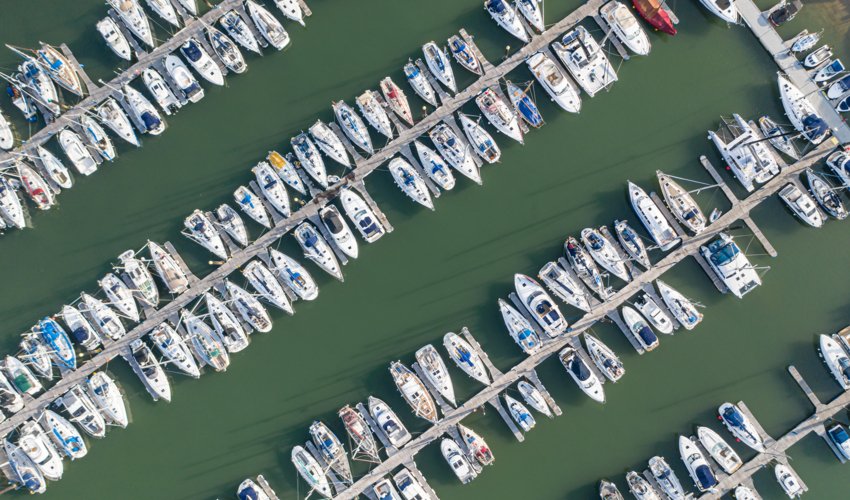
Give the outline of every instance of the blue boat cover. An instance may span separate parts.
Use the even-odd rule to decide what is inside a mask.
[[[81,344],[85,342],[89,339],[89,333],[86,329],[81,327],[76,329],[71,332],[71,335],[74,341]]]
[[[651,345],[655,344],[658,340],[656,336],[652,330],[648,326],[644,325],[639,331],[638,334],[642,340],[645,345]]]
[[[251,486],[248,486],[238,492],[238,498],[241,500],[256,500],[260,497],[255,489]]]
[[[570,362],[570,370],[579,380],[583,381],[587,380],[590,376],[590,372],[588,368],[580,358],[576,354]]]
[[[829,133],[829,127],[824,120],[814,114],[810,114],[803,118],[802,122],[804,129],[804,134],[810,141],[815,142]]]
[[[715,477],[710,468],[706,465],[699,465],[695,470],[695,475],[696,475],[701,489],[705,490],[712,488],[717,485],[717,481]]]
[[[743,428],[744,422],[743,415],[738,411],[736,407],[732,406],[727,407],[722,416],[729,424],[735,427]]]
[[[845,429],[841,425],[836,424],[835,426],[829,429],[829,436],[838,446],[850,440],[850,437]]]
[[[161,124],[161,120],[152,114],[148,112],[144,112],[141,116],[142,121],[146,129],[146,130],[150,130],[158,128]]]
[[[181,50],[183,54],[193,62],[197,62],[202,56],[199,48],[194,40],[190,39],[185,46],[181,46]]]

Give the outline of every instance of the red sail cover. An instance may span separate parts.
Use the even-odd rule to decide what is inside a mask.
[[[642,17],[655,28],[671,35],[675,35],[677,31],[666,11],[662,9],[660,0],[632,0],[633,5]]]

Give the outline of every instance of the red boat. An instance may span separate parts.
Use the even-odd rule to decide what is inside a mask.
[[[632,0],[633,5],[642,17],[655,28],[671,35],[675,35],[677,31],[669,15],[662,7],[660,0]]]

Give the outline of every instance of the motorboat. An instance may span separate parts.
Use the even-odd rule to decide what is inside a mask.
[[[408,82],[416,93],[418,95],[426,102],[436,107],[438,104],[435,91],[426,77],[421,71],[418,66],[410,62],[405,64],[403,70]]]
[[[374,151],[369,133],[364,123],[354,110],[343,101],[333,102],[332,106],[336,119],[346,136],[358,147],[365,151],[368,155],[372,155]]]
[[[659,340],[651,328],[640,314],[630,306],[623,306],[621,310],[623,318],[627,326],[634,337],[645,351],[653,351],[659,344]]]
[[[255,176],[257,184],[261,192],[270,205],[281,214],[285,218],[291,215],[290,201],[286,190],[279,177],[272,167],[266,161],[260,161],[256,166],[251,169]]]
[[[462,371],[472,378],[486,385],[490,384],[491,380],[481,358],[468,342],[458,335],[452,332],[447,332],[443,338],[443,344],[449,355],[449,356]]]
[[[7,82],[6,92],[12,103],[22,114],[25,120],[29,123],[35,123],[38,119],[38,110],[31,95],[25,90],[22,82],[18,81]],[[4,115],[0,114],[0,149],[8,150],[12,148],[14,136],[13,135],[7,119]]]
[[[58,451],[72,460],[83,458],[87,453],[87,447],[79,431],[65,418],[51,410],[45,409],[38,418],[37,421],[55,446]]]
[[[554,102],[564,110],[573,113],[578,113],[581,109],[581,99],[578,90],[556,62],[545,52],[538,52],[529,57],[526,61],[528,68]]]
[[[841,74],[845,73],[847,68],[840,59],[834,59],[821,67],[812,77],[815,82],[822,85]]]
[[[56,481],[61,480],[64,469],[62,457],[51,442],[49,437],[39,425],[34,420],[29,420],[19,428],[19,432],[18,445],[30,459],[47,480]]]
[[[146,0],[146,2],[151,9],[160,17],[175,27],[180,27],[180,24],[178,16],[174,7],[169,0]]]
[[[248,334],[245,330],[237,317],[225,303],[210,293],[205,293],[204,298],[212,325],[214,329],[220,338],[222,343],[229,353],[234,353],[242,351],[248,346],[250,341]]]
[[[104,438],[106,431],[106,424],[105,420],[89,397],[86,395],[81,386],[75,385],[58,399],[58,403],[65,409],[71,420],[85,432],[92,437],[97,438]]]
[[[244,73],[247,69],[247,64],[241,51],[231,38],[221,31],[212,26],[207,26],[206,32],[209,43],[213,51],[221,62],[231,71],[238,74]]]
[[[350,167],[351,163],[344,146],[341,140],[331,128],[320,119],[308,129],[314,142],[323,153],[336,162],[346,167]],[[306,194],[302,187],[301,194]]]
[[[567,260],[575,273],[588,288],[602,299],[606,299],[611,295],[611,291],[604,281],[602,276],[595,262],[589,254],[578,242],[574,237],[570,236],[566,240],[564,244],[564,249]]]
[[[347,405],[338,411],[338,415],[342,421],[348,435],[351,440],[354,456],[363,455],[376,462],[380,461],[378,451],[378,445],[366,421],[360,412]]]
[[[651,49],[651,44],[646,33],[635,16],[626,5],[621,2],[615,0],[605,4],[600,8],[599,15],[612,30],[617,39],[631,51],[638,55],[648,55]]]
[[[23,363],[17,356],[6,355],[3,364],[3,370],[9,383],[22,395],[26,395],[34,397],[38,393],[42,391],[43,387],[42,385],[25,363]]]
[[[122,95],[130,110],[136,119],[136,123],[142,126],[141,132],[153,135],[159,135],[165,130],[166,126],[164,122],[154,106],[139,92],[127,84],[122,87]]]
[[[319,290],[315,281],[306,269],[294,259],[274,249],[269,249],[269,256],[271,263],[272,269],[280,280],[296,294],[300,299],[310,301],[318,297]]]
[[[598,230],[593,228],[586,228],[581,231],[581,239],[588,252],[595,261],[607,271],[616,276],[622,280],[627,282],[631,280],[631,276],[629,271],[613,244]]]
[[[237,205],[254,221],[267,228],[271,228],[271,219],[265,207],[257,195],[252,192],[247,186],[239,186],[234,192],[234,199]]]
[[[444,437],[440,443],[440,450],[444,458],[456,476],[462,484],[466,484],[473,480],[477,475],[466,456],[456,442],[452,438]]]
[[[475,102],[489,123],[500,132],[522,144],[524,140],[518,117],[512,108],[491,88],[487,88],[475,98]]]
[[[680,481],[672,469],[663,457],[659,456],[654,456],[649,461],[649,470],[658,485],[670,500],[685,500],[686,496]]]
[[[785,75],[778,73],[777,79],[780,92],[780,97],[786,115],[795,129],[799,132],[811,143],[817,145],[824,141],[831,131],[826,123],[817,113],[814,107],[807,98]],[[841,82],[847,81],[847,88],[850,88],[850,75],[832,84],[827,93],[828,98],[837,98],[843,91],[838,92],[838,95],[833,95],[833,90],[841,88]]]
[[[545,264],[539,271],[538,276],[549,290],[566,303],[584,311],[590,311],[590,304],[588,298],[583,289],[570,275],[563,267],[556,262],[550,261]]]
[[[433,497],[426,492],[425,488],[413,475],[407,467],[402,467],[393,477],[394,482],[404,500],[433,500]]]
[[[847,75],[836,81],[831,84],[827,90],[827,97],[830,99],[838,99],[847,92],[850,88],[850,75]],[[807,100],[801,104],[804,105],[809,104]],[[807,109],[806,111],[813,112]]]
[[[530,41],[529,35],[524,28],[514,8],[505,0],[485,0],[484,7],[491,17],[496,23],[510,34],[525,43]]]
[[[626,475],[626,479],[630,492],[634,495],[637,500],[661,500],[661,495],[655,489],[650,482],[641,475],[634,471],[629,471]]]
[[[671,17],[661,0],[632,0],[632,4],[640,15],[652,26],[657,30],[659,30],[672,36],[677,34],[677,30]]]
[[[257,54],[262,54],[259,43],[248,25],[238,13],[234,10],[229,10],[219,18],[219,23],[233,40],[244,48]]]
[[[670,176],[660,171],[656,172],[661,190],[666,204],[674,216],[689,230],[694,234],[698,234],[704,230],[707,224],[707,219],[696,202],[688,191],[686,190]]]
[[[833,172],[837,178],[841,181],[842,187],[850,189],[850,153],[840,150],[832,152],[827,158],[826,164]]]
[[[457,427],[462,440],[469,454],[477,460],[481,465],[485,466],[494,464],[495,457],[485,440],[478,434],[469,428],[459,423],[458,422]]]
[[[584,339],[587,351],[594,363],[608,380],[615,383],[625,375],[625,369],[623,363],[612,349],[596,337],[588,333],[584,333]]]
[[[810,168],[805,171],[809,189],[817,203],[822,207],[827,214],[836,219],[841,220],[847,218],[848,214],[846,207],[835,191],[835,189],[826,179]]]
[[[372,496],[381,500],[402,500],[397,491],[388,478],[380,478],[371,488]]]
[[[198,13],[197,0],[176,0],[176,4],[181,6],[190,14],[197,17]]]
[[[568,327],[568,323],[553,300],[535,280],[523,274],[514,274],[514,281],[515,288],[521,302],[532,317],[549,337],[554,338],[564,333]]]
[[[635,297],[632,304],[653,327],[662,333],[667,334],[672,334],[674,329],[672,320],[666,312],[665,312],[648,292]]]
[[[515,0],[514,4],[515,4],[517,13],[521,14],[532,27],[541,33],[545,30],[545,26],[543,22],[543,14],[540,4],[542,4],[542,0]]]
[[[340,198],[343,209],[346,214],[360,233],[364,240],[368,243],[376,241],[385,234],[385,229],[372,210],[360,195],[359,195],[350,188],[345,187],[340,190]]]
[[[440,123],[428,132],[428,134],[441,156],[457,171],[474,182],[480,185],[482,181],[478,167],[469,153],[468,148],[451,128],[444,123]]]
[[[720,19],[730,24],[738,24],[740,19],[740,15],[736,5],[735,0],[700,0],[704,7]]]
[[[171,402],[171,387],[164,370],[148,346],[141,339],[137,339],[131,342],[127,350],[126,358],[150,393],[155,401],[162,399],[168,402]]]
[[[793,499],[801,497],[806,490],[803,487],[795,475],[788,466],[780,463],[777,463],[774,467],[775,476],[779,484],[788,497]]]
[[[287,185],[303,195],[307,195],[307,191],[306,186],[297,172],[289,155],[285,157],[276,151],[269,151],[266,158],[267,162],[277,171],[278,175]]]
[[[762,498],[757,495],[752,489],[743,485],[738,485],[733,491],[734,498],[737,500],[759,500]]]
[[[426,420],[431,423],[436,423],[438,416],[436,404],[423,383],[420,378],[400,362],[391,362],[389,370],[397,388],[416,416]]]
[[[518,391],[527,405],[546,416],[550,418],[555,418],[547,403],[542,393],[531,383],[525,380],[520,380],[517,385]]]
[[[24,401],[22,397],[14,388],[4,375],[0,372],[0,405],[7,413],[12,414],[19,412],[24,408]]]
[[[434,205],[427,186],[421,177],[406,160],[400,157],[393,157],[389,163],[388,168],[397,186],[410,198],[414,201],[431,210],[435,209]]]
[[[132,291],[137,300],[152,307],[156,307],[159,302],[159,291],[146,263],[135,257],[134,250],[129,250],[119,255],[119,260],[123,266],[124,276],[129,280],[132,285]]]
[[[193,378],[200,378],[200,370],[194,357],[182,336],[176,332],[170,324],[163,322],[156,326],[150,334],[148,335],[152,343],[162,355],[166,362],[172,365],[185,374]]]
[[[268,42],[272,46],[277,50],[281,50],[290,44],[290,36],[277,18],[263,6],[252,0],[245,0],[246,10],[260,33]]]
[[[164,67],[176,85],[183,93],[188,101],[193,103],[197,103],[204,97],[205,93],[202,87],[186,65],[176,54],[169,54],[164,59]]]
[[[323,469],[312,455],[301,446],[294,446],[291,452],[291,461],[300,475],[307,483],[311,491],[315,491],[326,498],[330,499],[333,495],[331,487],[327,477]]]
[[[86,382],[86,388],[92,400],[98,407],[101,413],[108,419],[111,424],[116,425],[122,428],[126,428],[129,422],[126,406],[123,395],[114,380],[105,371],[96,371],[90,375]]]
[[[142,80],[158,105],[167,116],[178,111],[182,106],[177,97],[173,94],[160,73],[155,69],[151,67],[142,70]]]
[[[490,165],[500,160],[501,155],[501,151],[493,138],[478,122],[463,114],[459,114],[460,121],[466,136],[476,153]]]
[[[5,177],[0,176],[0,215],[2,215],[2,219],[19,229],[26,227],[26,221],[23,206],[20,199]]]
[[[818,43],[822,36],[822,32],[810,33],[806,30],[804,30],[794,37],[791,45],[790,52],[797,53],[806,52],[812,49]]]
[[[370,414],[377,424],[379,428],[383,431],[391,445],[398,448],[410,441],[413,438],[393,410],[383,401],[373,396],[369,396],[368,401],[368,407]]]
[[[700,492],[705,492],[714,491],[718,485],[718,481],[708,462],[697,444],[689,438],[680,435],[678,444],[681,458],[695,485]]]
[[[149,240],[147,244],[154,267],[157,273],[171,294],[179,294],[188,289],[189,283],[188,277],[171,254],[158,244]]]
[[[111,51],[120,58],[130,62],[132,55],[131,47],[127,39],[121,31],[117,24],[112,18],[107,16],[96,23],[96,28]]]
[[[68,158],[80,174],[87,176],[93,174],[97,169],[97,164],[78,135],[74,132],[68,129],[63,129],[58,135],[59,142],[63,150]]]
[[[52,365],[49,352],[44,344],[36,337],[32,335],[27,335],[20,341],[20,351],[17,357],[24,362],[41,377],[47,379],[52,379],[53,374]]]
[[[189,38],[185,43],[180,46],[180,52],[189,64],[194,68],[197,73],[207,81],[215,85],[224,85],[224,76],[219,66],[210,56],[199,42],[193,38]]]
[[[110,304],[124,316],[134,322],[138,322],[140,318],[139,311],[131,291],[127,285],[112,273],[107,273],[102,279],[98,281],[98,284],[105,293]]]
[[[827,435],[832,442],[846,460],[850,460],[850,435],[848,435],[847,428],[839,423],[835,423],[827,429]]]
[[[243,319],[253,328],[259,332],[264,333],[271,331],[272,323],[267,311],[260,301],[243,288],[229,281],[225,281],[225,285],[228,297],[230,302]]]
[[[32,494],[43,494],[46,490],[47,484],[45,478],[40,469],[23,448],[10,442],[8,439],[4,439],[4,452],[7,458],[13,477],[9,478],[12,482],[17,483],[22,487],[27,489]]]
[[[316,146],[307,134],[303,132],[296,137],[292,138],[290,142],[300,165],[310,176],[314,180],[323,188],[328,188],[328,179],[326,167],[322,158]]]
[[[632,260],[645,268],[643,269],[649,269],[652,265],[649,259],[649,255],[646,250],[646,246],[640,236],[629,224],[629,222],[624,220],[614,220],[614,232],[617,236],[617,240]]]
[[[414,145],[423,169],[428,177],[443,190],[450,190],[454,188],[455,184],[455,178],[444,159],[434,150],[426,146],[418,140],[414,140]]]
[[[58,322],[49,317],[44,317],[37,325],[35,329],[59,366],[71,370],[75,370],[77,366],[77,357],[70,339],[64,329],[60,326]]]
[[[184,220],[184,225],[186,229],[186,235],[221,259],[225,261],[228,257],[227,250],[221,238],[214,225],[204,212],[197,209]]]
[[[743,461],[730,445],[718,434],[714,431],[707,427],[699,426],[697,429],[697,437],[702,445],[712,458],[722,469],[726,473],[730,475],[736,471],[743,465]]]
[[[429,344],[417,350],[415,356],[423,375],[427,381],[439,394],[444,400],[448,401],[451,405],[456,406],[455,394],[452,381],[443,359],[432,345]]]
[[[443,48],[439,47],[435,42],[431,41],[423,45],[422,48],[426,65],[437,81],[453,92],[457,93],[457,87],[450,61]]]
[[[88,351],[93,351],[102,345],[102,340],[99,333],[78,309],[72,306],[64,305],[60,314],[65,324],[68,326],[72,340]],[[92,305],[99,310],[103,303],[98,304],[91,301],[88,304],[84,299],[83,304],[90,316],[97,321],[98,319],[112,321],[117,321],[117,315],[112,311],[107,309],[105,314],[101,314],[105,311],[99,311],[90,310],[89,305]]]
[[[298,23],[303,26],[305,25],[303,17],[303,12],[297,0],[274,0],[274,2],[285,17]]]
[[[314,421],[309,428],[309,432],[312,440],[325,462],[330,465],[331,469],[337,474],[341,476],[342,480],[350,484],[353,478],[346,453],[342,443],[332,431],[322,421]]]
[[[107,0],[107,2],[117,14],[126,27],[130,30],[130,32],[149,47],[154,47],[153,34],[147,16],[137,0]]]
[[[800,154],[797,149],[789,132],[784,128],[778,125],[769,116],[765,115],[759,118],[758,122],[761,132],[769,141],[774,148],[791,158],[795,160],[800,160]]]
[[[483,72],[482,66],[475,53],[462,37],[453,34],[448,40],[448,44],[449,50],[454,58],[461,66],[474,74],[481,76]]]
[[[845,113],[850,112],[850,94],[849,94],[838,102],[839,103],[835,106],[835,110],[840,113]]]
[[[10,122],[7,117],[0,112],[0,149],[8,151],[14,147],[14,134],[11,128]]]
[[[126,329],[116,312],[101,301],[85,293],[81,293],[82,306],[79,310],[87,314],[92,323],[98,330],[102,336],[117,340],[123,337],[126,333]],[[100,339],[94,338],[95,347]]]
[[[736,438],[751,448],[760,453],[766,452],[763,439],[747,416],[735,405],[727,402],[722,404],[718,410],[721,421]]]
[[[664,216],[659,208],[643,189],[630,181],[628,183],[628,190],[631,204],[635,212],[655,242],[662,251],[668,251],[681,242],[681,240],[677,235]]]
[[[252,478],[247,478],[241,483],[239,485],[237,489],[237,498],[240,500],[271,500],[271,498]]]
[[[842,347],[836,340],[829,336],[822,334],[819,337],[819,349],[820,355],[833,377],[844,391],[850,389],[850,358]]]
[[[303,222],[292,231],[295,238],[303,250],[305,257],[317,264],[322,269],[335,278],[343,282],[344,280],[338,261],[330,247],[326,241],[316,229],[313,225],[307,222]]]
[[[356,104],[368,123],[377,131],[388,138],[392,139],[393,135],[392,124],[388,115],[371,90],[367,90],[356,98]]]
[[[517,400],[506,394],[503,395],[509,414],[523,432],[529,432],[536,426],[536,421],[527,408]]]
[[[710,267],[727,287],[736,297],[741,298],[761,284],[761,279],[757,271],[752,265],[747,257],[731,237],[725,233],[719,233],[718,238],[708,244],[700,247],[700,253],[708,262]]]
[[[30,56],[24,55],[24,62],[18,66],[19,74],[17,78],[25,87],[28,87],[33,99],[44,107],[51,113],[56,116],[60,115],[62,111],[60,105],[58,92],[51,78],[43,68],[41,64]]]
[[[222,338],[218,332],[214,330],[198,316],[184,309],[181,313],[181,319],[188,333],[188,344],[198,359],[218,372],[226,371],[230,363],[230,357],[225,346]]]
[[[354,235],[336,207],[331,204],[329,204],[319,210],[319,217],[325,227],[338,248],[349,257],[353,258],[357,258],[359,253],[358,245]]]
[[[779,191],[778,196],[792,212],[796,216],[803,222],[812,227],[819,228],[823,226],[824,218],[812,197],[801,190],[795,183],[790,182]]]
[[[29,164],[19,160],[14,162],[16,168],[18,173],[21,185],[27,194],[39,210],[47,210],[56,204],[55,194],[40,174],[38,174]]]
[[[525,354],[531,355],[537,352],[541,349],[542,345],[538,335],[534,330],[530,322],[514,308],[506,302],[500,298],[498,301],[500,311],[508,332],[511,337]]]
[[[822,64],[829,60],[833,56],[833,51],[829,45],[824,45],[810,53],[804,58],[803,65],[806,68],[811,70],[817,68]]]
[[[597,376],[573,347],[567,347],[559,352],[559,359],[567,371],[582,391],[592,399],[600,403],[604,403],[605,399],[604,390],[601,382]]]
[[[594,97],[599,91],[606,89],[615,83],[619,77],[602,49],[590,33],[583,26],[579,26],[563,36],[560,41],[556,41],[552,46],[556,54],[562,61],[576,81],[590,97]]]
[[[726,127],[735,134],[734,139],[727,141],[714,131],[709,131],[708,137],[715,145],[732,172],[745,189],[749,192],[753,192],[755,183],[765,183],[779,173],[779,166],[775,158],[761,137],[757,128],[748,123],[737,114],[732,114],[735,123]]]
[[[242,273],[250,284],[264,301],[291,315],[295,314],[291,302],[285,292],[283,287],[271,271],[259,260],[252,260],[242,269]]]
[[[94,108],[95,113],[100,121],[117,135],[134,146],[141,146],[129,118],[114,98],[109,97],[98,106]]]
[[[699,312],[694,303],[669,285],[660,280],[655,281],[662,299],[666,306],[683,327],[688,330],[692,330],[695,326],[701,322],[703,318],[703,314]]]
[[[610,481],[604,479],[600,481],[599,488],[599,495],[602,500],[623,500],[623,497],[616,485],[616,484]]]

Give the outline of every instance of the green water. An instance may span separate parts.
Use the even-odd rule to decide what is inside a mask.
[[[502,163],[483,169],[484,187],[459,179],[458,187],[438,199],[436,214],[417,208],[395,188],[385,170],[371,175],[367,185],[397,230],[374,245],[361,244],[360,258],[345,268],[346,284],[338,284],[309,263],[321,287],[320,301],[297,304],[294,318],[274,313],[274,331],[254,337],[251,349],[236,355],[226,374],[206,374],[199,382],[173,375],[174,402],[154,404],[122,360],[109,367],[127,393],[133,425],[92,444],[88,458],[66,466],[65,479],[48,487],[52,498],[229,498],[242,478],[263,473],[283,499],[306,491],[289,461],[290,447],[306,439],[310,421],[320,417],[343,436],[335,410],[374,394],[388,401],[415,433],[427,427],[408,412],[386,372],[390,360],[412,361],[413,352],[426,343],[438,343],[445,332],[468,326],[500,368],[507,369],[522,356],[505,332],[495,302],[511,290],[513,272],[535,273],[545,261],[559,257],[563,237],[631,214],[624,189],[627,178],[652,188],[655,169],[708,182],[697,158],[702,153],[721,163],[704,134],[725,114],[781,116],[772,61],[745,28],[729,29],[709,17],[695,2],[680,0],[674,6],[682,22],[676,38],[652,34],[653,54],[624,63],[612,91],[587,100],[578,117],[560,111],[537,89],[547,126],[528,135],[523,147],[497,137],[503,149]],[[230,199],[233,188],[250,180],[249,167],[272,148],[287,149],[288,139],[318,118],[331,119],[330,100],[353,97],[388,74],[402,82],[401,67],[428,39],[442,40],[466,26],[492,61],[499,61],[507,44],[517,47],[481,10],[479,1],[315,1],[307,29],[288,23],[294,41],[286,53],[248,58],[250,72],[228,79],[228,88],[209,88],[205,100],[169,119],[169,132],[136,150],[120,144],[120,159],[61,195],[59,209],[34,215],[35,229],[5,234],[0,243],[2,345],[14,351],[20,332],[94,285],[121,251],[142,246],[146,239],[173,241],[197,274],[207,273],[209,254],[179,235],[183,217],[196,208],[208,209]],[[686,259],[663,279],[704,304],[706,319],[696,331],[663,338],[661,348],[639,358],[621,334],[606,324],[593,329],[624,358],[628,372],[622,383],[605,385],[609,403],[600,407],[581,394],[555,359],[541,365],[540,375],[565,413],[555,421],[543,421],[518,445],[494,411],[470,417],[467,422],[490,442],[499,463],[462,489],[432,445],[416,461],[442,498],[590,498],[602,476],[614,479],[624,488],[623,475],[655,454],[664,454],[688,484],[676,447],[676,435],[713,421],[717,404],[744,399],[770,433],[780,435],[810,412],[808,403],[784,369],[793,362],[824,400],[839,392],[815,354],[815,335],[844,326],[850,313],[846,224],[831,223],[819,232],[800,226],[775,199],[757,209],[754,218],[779,251],[779,258],[753,255],[755,264],[771,267],[762,286],[743,301],[718,294],[695,262]],[[62,1],[6,1],[0,21],[0,40],[22,46],[67,42],[94,78],[109,78],[116,58],[103,46],[93,26],[107,8],[95,0]],[[791,450],[794,465],[812,489],[807,498],[845,498],[847,475],[820,438],[808,438]],[[848,55],[846,2],[810,4],[783,34],[827,27],[826,40]],[[769,470],[757,474],[756,485],[766,499],[782,495]],[[549,1],[545,17],[552,23],[580,3]],[[451,367],[460,400],[480,389]],[[706,210],[724,203],[720,192],[705,192],[697,198]],[[11,71],[15,59],[4,50],[0,67]],[[299,256],[295,242],[286,237],[281,248]],[[524,82],[532,77],[521,67],[511,78]],[[741,229],[734,231],[743,245],[751,238]],[[462,86],[473,81],[469,74],[459,74]],[[356,463],[355,474],[368,470]]]

